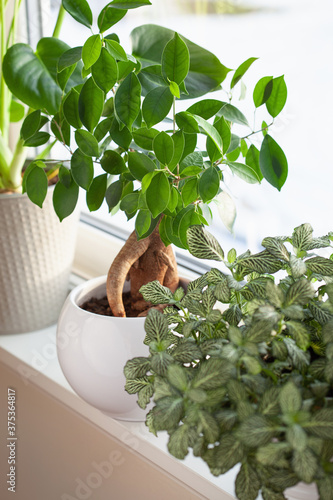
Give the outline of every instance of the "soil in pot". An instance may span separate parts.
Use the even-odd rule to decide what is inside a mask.
[[[85,310],[92,313],[100,315],[109,316],[113,316],[111,309],[108,302],[106,294],[104,297],[100,298],[93,297],[83,303],[80,307]],[[126,317],[137,317],[139,312],[132,308],[132,303],[130,291],[123,294],[123,301],[126,313]],[[149,307],[147,304],[147,308]]]

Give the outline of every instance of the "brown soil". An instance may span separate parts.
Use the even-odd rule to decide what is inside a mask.
[[[113,316],[112,312],[108,303],[107,296],[98,299],[94,297],[83,303],[80,307],[85,310],[92,313],[100,315],[109,316]],[[126,313],[126,317],[137,317],[140,312],[132,308],[132,302],[130,292],[126,292],[128,293],[123,293],[123,301]],[[147,303],[147,310],[149,306]]]

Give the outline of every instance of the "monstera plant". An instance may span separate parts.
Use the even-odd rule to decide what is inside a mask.
[[[314,239],[311,224],[303,224],[295,229],[291,237],[268,237],[263,240],[263,251],[253,255],[249,251],[238,256],[233,248],[226,257],[218,242],[201,226],[193,226],[187,232],[190,251],[196,256],[221,261],[226,265],[224,271],[214,268],[189,284],[186,295],[182,288],[172,292],[157,282],[144,285],[141,290],[145,299],[153,303],[167,305],[163,313],[154,309],[149,312],[145,324],[146,336],[144,341],[150,352],[147,357],[137,357],[127,362],[125,369],[127,392],[138,395],[138,404],[143,409],[152,399],[155,404],[145,419],[150,432],[168,431],[168,451],[177,458],[183,460],[190,450],[207,463],[212,473],[217,476],[240,464],[234,486],[238,500],[255,500],[261,490],[264,500],[285,500],[284,491],[300,482],[316,483],[321,500],[333,500],[333,254],[329,258],[321,256],[321,248],[332,249],[333,233]]]
[[[264,178],[276,188],[281,189],[287,177],[288,165],[282,149],[268,132],[270,127],[285,105],[287,93],[284,77],[265,76],[258,81],[253,92],[254,107],[266,110],[270,120],[251,125],[242,112],[230,102],[243,76],[257,58],[249,58],[234,70],[227,68],[210,52],[169,29],[153,25],[138,26],[131,34],[132,54],[125,51],[113,29],[129,10],[149,5],[149,0],[113,0],[102,9],[97,18],[97,31],[93,33],[93,14],[86,0],[63,0],[62,5],[75,20],[86,28],[89,36],[83,45],[71,48],[51,38],[41,39],[35,51],[26,44],[16,44],[8,50],[3,63],[4,77],[10,90],[32,109],[21,128],[21,136],[27,145],[40,145],[56,138],[67,150],[69,165],[61,165],[53,199],[55,210],[61,221],[75,209],[80,188],[85,189],[87,205],[90,211],[98,210],[105,199],[112,214],[119,209],[125,212],[129,220],[135,217],[135,229],[110,268],[107,287],[109,304],[115,316],[125,316],[122,298],[123,283],[130,276],[133,303],[139,314],[147,307],[139,291],[142,285],[156,279],[173,290],[178,286],[177,270],[171,244],[187,249],[186,231],[192,224],[208,224],[211,218],[210,202],[229,196],[223,183],[225,171],[229,171],[250,183],[260,183]],[[32,201],[41,206],[45,197],[47,181],[43,162],[35,161],[26,170],[22,186]],[[229,76],[227,100],[212,97],[211,93],[218,90]],[[188,106],[180,112],[177,105],[179,100],[189,100]],[[255,146],[251,141],[255,133],[258,140]]]

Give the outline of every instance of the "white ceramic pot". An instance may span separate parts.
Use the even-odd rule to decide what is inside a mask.
[[[82,310],[79,306],[91,297],[101,298],[106,295],[106,275],[89,281],[77,287],[71,292],[66,301],[59,318],[57,330],[57,347],[58,357],[63,373],[74,390],[82,399],[103,412],[113,417],[121,420],[144,421],[147,410],[142,410],[137,404],[137,395],[129,395],[124,388],[126,380],[123,371],[126,362],[133,357],[149,355],[149,349],[143,342],[145,336],[144,325],[145,318],[118,318],[99,315]]]
[[[288,500],[318,500],[319,496],[316,484],[312,483],[313,484],[308,484],[301,482],[291,488],[285,490],[284,494]]]
[[[61,309],[68,293],[69,279],[75,248],[79,211],[77,210],[61,224],[53,209],[52,197],[54,188],[50,187],[42,209],[31,202],[26,194],[0,194],[0,218],[1,222],[0,243],[0,334],[9,334],[22,333],[37,330],[56,323]]]

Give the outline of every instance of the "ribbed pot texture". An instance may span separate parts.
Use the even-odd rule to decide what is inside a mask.
[[[0,201],[0,334],[22,333],[41,329],[55,323],[68,293],[69,277],[74,255],[79,212],[77,211],[60,223],[54,211],[52,204],[53,187],[50,187],[42,209],[32,203],[25,194],[0,194]]]

